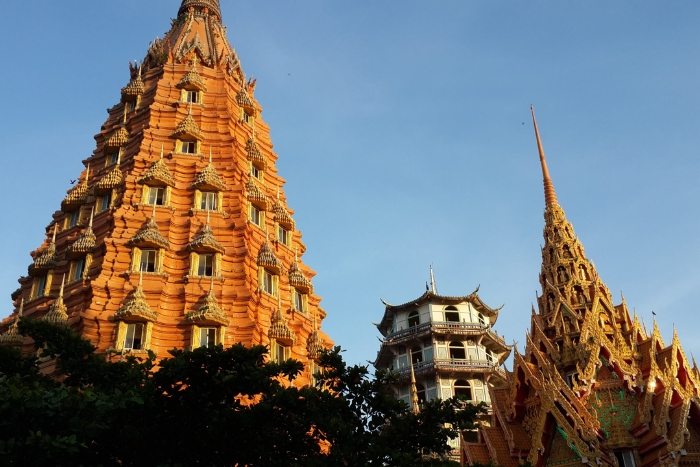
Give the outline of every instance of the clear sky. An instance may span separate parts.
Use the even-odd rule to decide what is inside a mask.
[[[224,21],[247,76],[259,78],[256,93],[272,135],[289,202],[308,249],[303,259],[318,273],[313,282],[328,314],[323,329],[345,349],[350,363],[373,360],[379,345],[373,323],[384,314],[380,297],[391,303],[408,302],[424,293],[430,263],[434,264],[438,290],[443,295],[467,295],[481,283],[480,296],[493,307],[505,304],[495,330],[522,345],[538,283],[544,207],[541,176],[528,105],[534,104],[557,195],[599,273],[619,302],[620,290],[650,327],[653,310],[668,344],[674,322],[687,353],[700,353],[700,209],[700,88],[700,2],[520,1],[221,1]],[[95,146],[94,138],[129,79],[128,61],[144,57],[150,41],[166,32],[180,0],[5,0],[3,5],[0,142],[3,264],[0,273],[1,316],[12,313],[10,295],[32,260],[28,253],[42,244],[45,227]]]

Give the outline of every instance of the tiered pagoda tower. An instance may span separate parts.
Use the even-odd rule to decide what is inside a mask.
[[[377,369],[397,371],[401,378],[393,390],[397,398],[403,400],[415,410],[419,410],[419,403],[438,398],[448,399],[458,394],[475,403],[484,402],[490,405],[489,387],[502,387],[506,384],[505,371],[501,366],[510,354],[511,347],[505,344],[504,339],[493,331],[500,309],[494,309],[485,304],[478,295],[478,289],[469,295],[456,297],[438,295],[431,267],[431,285],[421,297],[401,305],[386,305],[383,317],[377,328],[383,337],[381,346],[374,364]],[[460,438],[451,440],[455,455],[459,455]],[[465,433],[464,438],[469,439],[470,434]]]
[[[44,244],[32,253],[33,261],[13,297],[15,309],[27,316],[65,323],[93,342],[100,352],[165,353],[170,349],[234,343],[270,345],[273,359],[292,357],[309,363],[309,371],[320,350],[332,343],[317,327],[326,316],[310,280],[315,274],[300,260],[306,249],[286,201],[269,133],[254,95],[256,81],[246,79],[236,53],[226,36],[218,0],[183,0],[171,30],[151,44],[143,63],[130,65],[130,81],[121,91],[121,101],[109,110],[109,117],[95,137],[97,146],[92,156],[83,161],[85,168],[48,226]],[[21,345],[25,340],[16,334],[16,316],[3,321],[1,343]],[[308,370],[301,381],[311,378]]]
[[[524,356],[515,349],[513,371],[507,373],[509,388],[491,388],[493,411],[492,424],[479,429],[479,443],[464,445],[463,455],[467,463],[494,461],[498,465],[514,467],[526,459],[536,466],[598,466],[641,467],[664,466],[700,466],[700,374],[694,360],[688,361],[675,332],[670,345],[666,347],[655,322],[650,335],[635,315],[631,317],[623,296],[621,304],[614,305],[611,293],[602,281],[558,202],[548,170],[533,110],[533,119],[544,180],[545,204],[544,244],[540,280],[543,293],[532,312],[531,329],[527,336]]]

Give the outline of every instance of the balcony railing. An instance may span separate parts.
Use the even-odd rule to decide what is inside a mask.
[[[483,372],[494,371],[505,376],[504,370],[497,363],[486,360],[462,359],[433,359],[435,360],[417,362],[413,364],[414,372],[416,375],[429,372],[433,370],[443,370],[473,372]],[[410,366],[405,366],[397,371],[402,379],[410,375]]]
[[[430,332],[441,334],[464,335],[480,335],[489,331],[490,327],[487,324],[475,323],[440,321],[432,321],[391,333],[386,337],[385,342],[395,343],[424,335]],[[502,338],[494,333],[489,333],[499,341],[504,342]]]

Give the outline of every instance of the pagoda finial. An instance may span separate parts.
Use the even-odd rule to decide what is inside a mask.
[[[160,159],[162,160],[164,155],[164,144],[161,145]]]
[[[151,218],[155,220],[156,214],[156,204],[154,200],[154,203],[152,207],[152,214]]]
[[[138,288],[142,288],[143,278],[143,272],[141,269],[139,272],[139,279]]]
[[[211,165],[212,161],[212,149],[210,146],[209,151],[209,162]]]
[[[552,181],[550,177],[540,136],[535,116],[534,108],[531,104],[531,110],[533,122],[540,158],[543,176],[545,203],[547,207],[555,205],[558,205],[558,201],[555,192]]]
[[[419,404],[419,400],[417,390],[416,382],[412,357],[411,358],[410,369],[411,383],[412,405],[412,409],[414,414],[418,414],[420,411]]]
[[[94,205],[91,209],[91,213],[88,226],[91,230],[93,226],[94,209]]]
[[[19,307],[17,320],[14,322],[16,322],[23,316],[24,298],[22,298],[20,303],[20,307]]]
[[[436,284],[434,276],[433,267],[431,263],[430,268],[430,273],[431,285],[431,289],[432,293],[437,295],[437,291]]]
[[[208,210],[207,209],[207,214],[206,225],[210,225],[210,212],[212,211]]]
[[[56,242],[56,238],[58,227],[57,223],[54,223],[54,226],[52,238],[52,244],[55,244]]]
[[[62,279],[62,281],[59,293],[59,298],[61,298],[62,299],[64,294],[65,278],[65,274],[63,274]]]

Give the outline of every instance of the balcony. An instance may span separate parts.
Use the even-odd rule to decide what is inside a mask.
[[[496,363],[486,360],[460,359],[448,358],[450,359],[436,359],[429,361],[423,361],[413,364],[414,372],[417,375],[426,374],[435,371],[452,371],[474,373],[482,373],[495,372],[505,377],[505,370]],[[401,379],[410,378],[410,365],[397,370]]]
[[[479,323],[453,322],[449,321],[431,321],[403,330],[388,334],[384,341],[387,344],[395,344],[415,339],[431,333],[445,335],[476,336],[488,333],[491,338],[505,345],[504,338],[490,331],[490,326]]]

